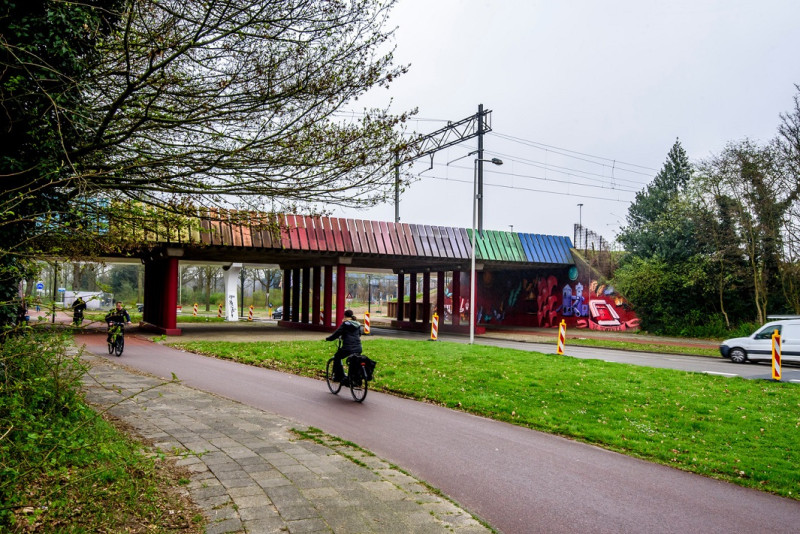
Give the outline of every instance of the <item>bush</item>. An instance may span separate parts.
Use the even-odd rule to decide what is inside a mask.
[[[23,495],[19,490],[27,485],[30,476],[42,466],[56,464],[64,454],[79,454],[81,447],[71,441],[72,428],[86,416],[87,407],[82,403],[79,389],[81,377],[85,370],[77,358],[66,355],[68,336],[39,333],[29,327],[4,337],[0,350],[0,378],[4,391],[0,398],[0,502],[13,506]],[[7,520],[8,509],[4,507],[0,511],[0,526]]]

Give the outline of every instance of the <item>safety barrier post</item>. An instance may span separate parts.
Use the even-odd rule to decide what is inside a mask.
[[[364,335],[370,335],[371,331],[370,319],[370,315],[369,312],[365,312],[364,317]]]
[[[432,317],[431,330],[430,340],[435,342],[438,338],[438,321],[439,317],[437,313],[434,313]]]
[[[562,355],[564,354],[564,350],[566,333],[566,324],[564,319],[561,320],[559,327],[558,341],[557,348],[557,354]]]
[[[776,329],[772,336],[772,379],[780,381],[781,379],[781,339],[779,331]]]
[[[218,313],[217,317],[220,318],[224,317],[223,316],[222,314],[223,308],[223,306],[221,302],[218,306]]]
[[[250,304],[249,308],[248,321],[253,321],[253,314],[254,306]]]
[[[193,316],[197,316],[198,314],[198,305],[196,302],[193,307]]]

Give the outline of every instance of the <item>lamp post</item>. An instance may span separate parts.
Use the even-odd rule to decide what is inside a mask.
[[[475,300],[476,294],[476,225],[478,198],[478,164],[485,161],[497,165],[502,165],[503,161],[498,158],[487,159],[477,158],[474,161],[474,180],[473,203],[472,233],[471,246],[472,250],[471,255],[470,298],[470,338],[469,343],[474,344],[474,337],[476,317],[475,312],[476,304]]]

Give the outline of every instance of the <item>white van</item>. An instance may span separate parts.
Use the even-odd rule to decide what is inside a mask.
[[[723,357],[730,358],[733,363],[744,363],[748,361],[771,360],[772,356],[772,335],[777,329],[781,338],[781,361],[789,361],[800,362],[800,319],[789,319],[769,322],[747,337],[729,339],[722,342],[720,346],[720,351]]]

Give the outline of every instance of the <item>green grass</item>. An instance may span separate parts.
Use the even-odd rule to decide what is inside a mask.
[[[626,454],[795,499],[800,495],[800,453],[800,388],[793,384],[725,377],[588,360],[483,346],[441,342],[365,339],[365,354],[378,361],[373,388],[584,441]],[[173,344],[187,350],[312,377],[322,377],[324,364],[334,350],[331,344],[319,341],[239,343],[225,342],[193,342]]]
[[[202,531],[205,520],[187,500],[173,489],[186,473],[151,453],[150,449],[127,436],[85,404],[81,390],[81,378],[86,370],[78,354],[69,353],[70,338],[57,332],[29,330],[0,340],[0,441],[0,532],[174,532],[193,533]]]

